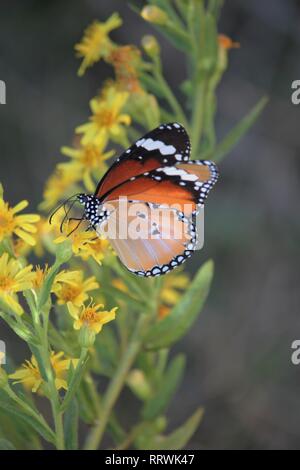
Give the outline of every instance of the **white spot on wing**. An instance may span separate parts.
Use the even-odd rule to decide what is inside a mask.
[[[164,144],[162,141],[158,140],[154,140],[150,138],[146,139],[142,138],[144,139],[141,139],[136,142],[136,146],[140,147],[140,146],[144,148],[149,151],[155,150],[159,150],[159,152],[163,155],[171,155],[175,153],[177,149],[173,146]]]

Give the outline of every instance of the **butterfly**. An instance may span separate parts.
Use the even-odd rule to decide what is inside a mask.
[[[100,235],[106,233],[115,251],[126,268],[133,273],[140,276],[157,276],[167,273],[181,264],[192,255],[196,248],[197,240],[196,218],[199,210],[203,209],[205,199],[218,178],[218,168],[213,162],[206,160],[189,160],[191,148],[189,137],[184,127],[176,122],[161,125],[139,139],[116,160],[101,179],[93,195],[79,194],[73,197],[84,207],[83,220],[87,220],[90,228],[94,229]],[[143,225],[143,229],[136,230],[132,235],[127,231],[123,237],[120,233],[130,224],[135,227]],[[114,227],[114,236],[111,232]]]

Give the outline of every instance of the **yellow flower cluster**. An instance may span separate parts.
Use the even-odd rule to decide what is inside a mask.
[[[110,138],[120,143],[125,139],[125,130],[123,125],[129,125],[131,121],[130,116],[121,112],[125,105],[128,98],[128,92],[119,92],[113,87],[108,87],[99,97],[93,98],[90,102],[90,106],[92,113],[90,121],[76,128],[76,133],[83,134],[81,141],[83,145],[94,143],[94,144],[99,145]]]
[[[58,164],[56,168],[60,169],[64,174],[70,172],[71,174],[78,175],[78,178],[83,180],[85,187],[88,191],[93,192],[95,188],[95,183],[92,176],[93,174],[98,180],[107,169],[106,161],[114,155],[114,151],[109,151],[105,152],[104,149],[106,145],[106,140],[102,138],[97,145],[93,142],[84,146],[80,144],[77,148],[65,146],[61,148],[61,153],[72,160],[68,162]]]
[[[79,222],[73,221],[68,221],[65,228],[64,233],[59,235],[54,241],[55,244],[59,244],[64,242],[67,240],[71,241],[72,250],[75,256],[79,256],[84,260],[88,260],[90,257],[95,260],[100,265],[106,254],[112,253],[111,245],[107,239],[96,236],[94,231],[78,230],[76,228]]]
[[[77,73],[82,76],[87,69],[100,60],[104,60],[113,67],[115,74],[115,79],[105,83],[99,95],[90,100],[91,114],[88,121],[78,126],[75,130],[74,146],[62,146],[61,152],[69,161],[58,163],[55,170],[46,183],[41,206],[42,210],[52,210],[60,200],[65,199],[75,193],[82,192],[82,184],[87,192],[94,192],[97,183],[107,169],[107,161],[115,152],[106,149],[111,140],[124,147],[128,146],[127,129],[133,118],[139,117],[139,122],[153,128],[159,121],[159,109],[155,97],[144,90],[140,82],[140,72],[144,66],[140,51],[137,47],[130,45],[121,46],[114,43],[109,36],[112,30],[120,26],[122,21],[118,14],[114,13],[104,22],[95,21],[86,29],[82,38],[75,46],[76,55],[83,60]]]
[[[105,58],[111,51],[114,46],[108,35],[112,30],[117,28],[122,24],[122,20],[116,12],[104,23],[100,23],[99,21],[95,21],[85,30],[83,38],[79,43],[75,45],[75,50],[77,53],[78,57],[83,58],[82,63],[78,71],[78,75],[82,76],[85,72],[87,68],[92,66],[102,58]]]
[[[33,355],[30,361],[28,360],[15,372],[9,375],[10,379],[14,380],[14,383],[22,383],[26,389],[30,390],[34,393],[44,394],[43,391],[44,382],[36,359]],[[56,353],[51,350],[50,360],[54,374],[55,380],[55,385],[58,390],[62,389],[67,390],[67,380],[66,380],[68,371],[72,363],[75,368],[79,360],[75,359],[65,359],[63,351]]]

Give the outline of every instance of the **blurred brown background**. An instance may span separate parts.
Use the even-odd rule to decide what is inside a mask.
[[[241,48],[230,53],[230,67],[219,89],[218,136],[222,136],[264,93],[271,97],[270,105],[250,133],[221,165],[221,179],[209,199],[206,212],[206,240],[204,249],[187,266],[193,271],[205,258],[214,257],[216,273],[209,300],[193,329],[176,349],[187,353],[188,365],[184,381],[170,409],[171,425],[178,425],[201,403],[206,409],[205,419],[190,444],[190,448],[253,449],[300,449],[300,368],[291,364],[291,342],[300,338],[299,286],[299,231],[300,107],[291,104],[291,82],[300,78],[300,5],[296,0],[226,0],[219,30],[241,43]],[[14,1],[2,0],[0,23],[0,78],[7,84],[7,104],[0,107],[1,180],[5,187],[6,197],[13,203],[25,198],[31,200],[33,210],[41,199],[44,182],[58,160],[60,145],[70,143],[74,127],[85,121],[88,114],[88,101],[111,71],[106,65],[98,64],[81,80],[76,75],[79,62],[74,58],[73,47],[90,21],[96,18],[103,20],[115,10],[119,11],[125,21],[123,27],[112,34],[117,42],[139,44],[142,35],[153,32],[152,28],[131,11],[124,0],[90,0]],[[182,56],[162,40],[165,73],[174,87],[184,78],[184,66],[180,67]],[[20,362],[28,352],[20,349],[14,337],[8,336],[1,322],[0,339],[9,339],[7,350]],[[119,405],[126,419],[130,412],[125,410],[125,401]]]

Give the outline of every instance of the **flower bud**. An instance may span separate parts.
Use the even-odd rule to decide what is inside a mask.
[[[152,6],[146,6],[142,9],[141,14],[142,18],[151,23],[156,23],[154,24],[163,25],[167,23],[168,17],[166,13],[161,9],[154,5],[150,5]]]
[[[94,331],[87,326],[83,326],[80,330],[78,340],[79,341],[79,345],[83,348],[89,348],[94,345],[96,335]]]
[[[141,43],[144,50],[148,55],[151,59],[152,58],[160,54],[160,46],[158,42],[154,36],[150,35],[145,35],[142,39]]]
[[[234,48],[238,48],[240,47],[240,43],[236,42],[235,43],[232,39],[225,35],[221,34],[219,34],[218,38],[219,46],[224,49],[228,50]]]
[[[240,43],[232,41],[230,38],[225,35],[220,34],[218,37],[219,48],[218,63],[217,65],[219,70],[222,72],[227,68],[228,62],[228,51],[234,48],[236,49],[240,47]]]
[[[127,380],[127,383],[131,389],[140,399],[145,400],[149,399],[152,395],[152,391],[150,385],[147,380],[144,373],[141,370],[135,369],[130,372],[130,373]]]

